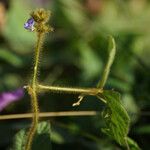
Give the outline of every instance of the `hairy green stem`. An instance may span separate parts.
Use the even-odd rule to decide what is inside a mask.
[[[39,92],[41,90],[45,91],[43,90],[48,91],[49,91],[57,93],[66,93],[77,94],[92,95],[96,95],[103,92],[103,90],[98,88],[79,88],[67,87],[53,86],[38,85]]]
[[[31,102],[32,110],[33,114],[31,128],[30,126],[29,132],[27,138],[27,142],[25,148],[25,150],[31,150],[31,147],[34,135],[36,131],[36,128],[38,124],[39,116],[39,109],[37,97],[37,84],[38,80],[37,82],[38,72],[38,67],[40,54],[40,50],[42,45],[44,34],[45,33],[37,33],[37,38],[38,36],[37,43],[35,50],[35,63],[34,67],[33,78],[31,87],[28,88],[29,93],[31,96]]]
[[[37,43],[35,50],[35,61],[34,70],[32,84],[32,88],[35,89],[36,89],[37,84],[38,70],[39,65],[37,64],[39,64],[40,50],[42,46],[44,35],[44,33],[37,33],[37,38],[38,36]]]

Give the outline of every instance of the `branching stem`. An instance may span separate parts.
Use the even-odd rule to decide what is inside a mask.
[[[43,117],[44,118],[49,117],[47,118],[52,117],[60,117],[75,116],[93,116],[101,113],[97,111],[63,111],[61,112],[41,112],[39,113],[39,117]],[[5,120],[20,119],[31,118],[33,115],[33,113],[26,113],[22,114],[12,114],[4,115],[0,115],[0,120]]]
[[[44,34],[45,33],[37,33],[37,38],[38,36],[37,43],[35,50],[35,62],[33,76],[32,85],[30,86],[28,86],[28,91],[31,96],[31,102],[32,110],[33,114],[31,128],[30,126],[29,132],[27,137],[27,141],[26,145],[25,150],[30,150],[31,148],[32,143],[33,139],[36,129],[37,125],[38,125],[39,115],[39,109],[37,97],[37,84],[38,80],[37,82],[38,72],[38,67],[40,54],[40,50],[42,45]]]

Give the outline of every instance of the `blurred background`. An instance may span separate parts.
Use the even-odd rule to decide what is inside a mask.
[[[117,54],[105,89],[113,89],[120,92],[122,96],[122,102],[131,117],[131,125],[129,134],[139,145],[144,150],[149,150],[150,128],[150,37],[150,0],[57,0],[0,0],[0,93],[15,90],[28,84],[31,78],[33,67],[33,60],[34,44],[36,40],[36,34],[25,30],[23,26],[29,17],[29,13],[34,9],[42,7],[46,9],[51,10],[52,14],[50,21],[50,25],[54,28],[54,32],[47,34],[46,41],[44,42],[43,51],[40,63],[40,70],[39,79],[41,83],[51,85],[59,85],[77,87],[94,87],[101,77],[102,71],[108,56],[108,36],[111,35],[115,37],[117,48]],[[53,150],[121,150],[122,148],[117,144],[102,133],[101,129],[104,125],[101,115],[89,117],[64,117],[58,118],[54,117],[50,119],[52,131],[51,135],[52,143]],[[40,110],[43,112],[81,110],[91,110],[102,111],[104,107],[102,103],[94,97],[86,97],[79,107],[72,107],[72,105],[77,99],[77,95],[45,93],[39,96]],[[31,119],[21,119],[19,120],[0,121],[0,150],[6,150],[10,148],[12,144],[14,135],[21,129],[30,125]],[[25,90],[25,96],[17,102],[13,103],[1,111],[0,115],[4,114],[25,113],[30,112],[30,98]]]

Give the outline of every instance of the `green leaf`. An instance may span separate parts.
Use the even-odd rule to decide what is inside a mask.
[[[18,132],[15,136],[12,150],[23,150],[25,146],[25,143],[26,133],[25,129],[22,129],[22,130]]]
[[[39,122],[37,129],[34,139],[33,138],[32,150],[41,150],[41,146],[42,146],[42,150],[51,150],[52,148],[51,149],[50,133],[50,124],[47,122],[41,122],[40,124]],[[17,133],[14,139],[13,150],[23,150],[25,146],[26,141],[25,141],[28,130],[27,129],[23,129]]]
[[[96,76],[98,75],[101,70],[102,66],[102,63],[99,59],[99,58],[96,54],[94,50],[92,49],[91,48],[85,41],[81,41],[78,43],[78,47],[81,57],[79,63],[81,65],[78,65],[82,68],[80,69],[84,71],[82,73],[82,77],[84,80],[88,80],[88,81],[92,79]]]
[[[37,130],[37,134],[36,134],[34,139],[33,141],[32,150],[41,150],[41,146],[42,146],[42,150],[50,150],[52,149],[51,145],[50,134],[51,130],[50,132],[50,124],[47,122],[41,122],[38,126]]]
[[[38,134],[49,133],[50,135],[50,123],[48,122],[42,122],[38,124],[37,133]]]
[[[81,4],[77,1],[63,0],[64,1],[60,0],[59,1],[60,4],[59,5],[61,6],[62,12],[72,26],[79,32],[84,31],[87,26],[88,19],[87,19],[85,14],[84,13],[84,9],[83,9]]]
[[[101,99],[106,102],[106,108],[103,112],[102,114],[106,124],[106,128],[104,128],[101,130],[113,139],[118,143],[123,146],[127,147],[127,149],[134,150],[140,150],[140,149],[137,144],[133,140],[128,137],[129,126],[130,120],[126,110],[124,108],[121,103],[120,96],[121,95],[117,92],[113,91],[105,91],[98,97]]]
[[[33,47],[33,43],[34,43],[36,39],[34,34],[25,30],[24,28],[24,24],[30,16],[29,15],[31,9],[27,4],[25,1],[16,0],[11,2],[11,9],[9,9],[7,19],[8,22],[7,23],[4,31],[3,32],[4,35],[7,40],[8,40],[11,47],[17,51],[15,52],[22,53],[27,53],[31,51],[31,47]]]
[[[150,134],[150,124],[146,124],[148,125],[143,125],[136,128],[135,132],[138,134],[148,134],[146,135]]]
[[[54,130],[51,132],[51,140],[55,143],[59,144],[63,144],[65,141],[62,135],[58,132]]]
[[[137,143],[135,141],[128,137],[127,140],[128,144],[130,148],[130,150],[141,150]]]
[[[2,59],[14,66],[17,67],[21,67],[23,65],[23,61],[22,61],[21,57],[20,57],[17,55],[13,53],[7,49],[6,49],[2,47],[0,49],[0,59]]]
[[[116,92],[112,91],[104,91],[102,95],[103,100],[105,100],[107,106],[103,113],[103,117],[106,123],[106,127],[107,128],[103,129],[103,133],[104,132],[112,138],[116,140],[120,145],[126,145],[126,138],[128,133],[129,127],[129,117],[126,111],[121,104],[120,98],[120,94]]]

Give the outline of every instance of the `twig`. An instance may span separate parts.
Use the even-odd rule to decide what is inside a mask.
[[[43,112],[39,113],[39,117],[44,117],[42,118],[49,117],[58,117],[73,116],[93,116],[101,113],[99,112],[101,111],[64,111],[62,112]],[[34,113],[25,113],[23,114],[16,114],[4,115],[0,115],[0,120],[7,120],[16,119],[20,119],[31,118],[33,114]],[[146,112],[140,112],[139,116],[140,115],[143,116],[150,116],[150,112],[144,113]],[[139,113],[135,113],[135,114],[139,115],[138,114]]]
[[[57,117],[72,116],[93,116],[98,114],[98,112],[96,111],[65,111],[61,112],[43,112],[39,113],[39,117]],[[20,119],[31,118],[33,115],[33,113],[25,113],[23,114],[18,114],[4,115],[0,115],[0,120],[7,120],[16,119]]]
[[[101,89],[103,89],[103,87],[104,87],[110,72],[110,69],[113,63],[115,57],[116,51],[116,47],[114,38],[110,36],[109,39],[109,51],[110,49],[108,60],[105,67],[103,72],[102,75],[101,79],[98,83],[97,87]]]
[[[96,95],[103,92],[103,90],[98,88],[80,88],[66,87],[52,86],[38,85],[37,85],[39,89],[39,90],[48,91],[54,92],[57,93],[70,93],[77,94],[92,95]]]

